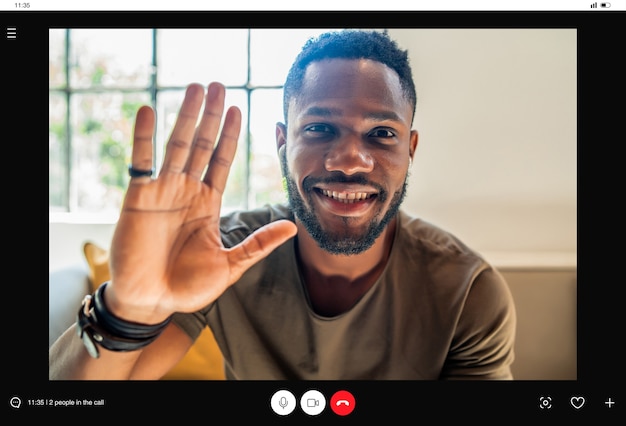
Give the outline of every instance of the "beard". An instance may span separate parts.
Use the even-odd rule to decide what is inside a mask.
[[[393,193],[390,205],[380,220],[376,220],[382,214],[382,206],[372,220],[364,227],[357,229],[350,225],[351,218],[347,217],[342,219],[345,225],[343,233],[325,231],[316,214],[312,197],[314,185],[319,182],[330,183],[343,183],[347,182],[372,185],[378,189],[377,202],[382,205],[390,194],[380,185],[371,183],[362,176],[349,177],[340,173],[325,179],[316,179],[308,177],[303,180],[303,190],[308,202],[308,207],[298,189],[296,182],[291,176],[284,151],[280,159],[289,205],[295,216],[302,224],[321,249],[335,255],[354,255],[364,252],[370,248],[390,222],[397,214],[406,194],[408,179],[408,171],[401,189]]]

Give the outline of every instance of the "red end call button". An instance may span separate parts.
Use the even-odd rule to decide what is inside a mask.
[[[355,404],[355,400],[353,395],[349,392],[344,390],[340,390],[335,393],[331,398],[330,402],[330,406],[333,412],[338,415],[343,416],[350,414],[354,410]]]

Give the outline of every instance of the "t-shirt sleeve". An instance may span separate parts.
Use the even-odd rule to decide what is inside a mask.
[[[443,369],[441,379],[456,380],[512,380],[511,364],[514,360],[514,350],[516,323],[516,314],[513,297],[503,276],[496,270],[490,267],[480,272],[468,288],[468,292],[463,309],[459,318],[447,361]]]
[[[194,341],[195,341],[207,325],[205,317],[205,313],[209,310],[212,305],[211,305],[198,312],[189,314],[181,313],[175,313],[172,317],[172,321],[190,337]]]

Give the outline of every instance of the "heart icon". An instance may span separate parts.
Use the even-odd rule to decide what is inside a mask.
[[[572,396],[570,400],[571,405],[576,409],[580,409],[585,403],[585,398],[581,396]]]

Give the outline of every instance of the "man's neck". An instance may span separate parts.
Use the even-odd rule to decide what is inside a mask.
[[[396,228],[397,219],[393,219],[372,246],[367,250],[357,255],[340,255],[332,254],[319,247],[317,243],[308,233],[300,223],[296,222],[299,229],[297,240],[298,260],[309,296],[314,310],[321,314],[330,316],[339,314],[352,307],[369,288],[376,282],[386,265],[393,242]]]

